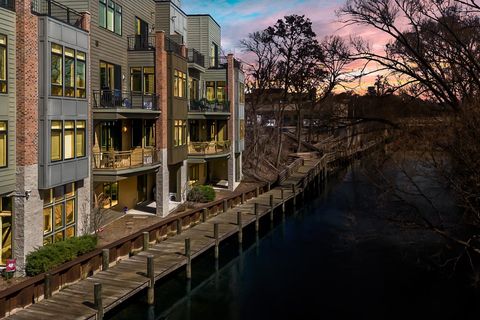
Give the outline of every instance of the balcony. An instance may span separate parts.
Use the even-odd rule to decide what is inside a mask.
[[[129,36],[127,37],[128,41],[128,51],[151,51],[155,50],[156,39],[155,36],[151,35],[147,36],[139,35],[135,35],[133,36]]]
[[[183,56],[182,47],[183,46],[179,44],[172,39],[168,37],[165,37],[165,51],[175,53],[181,56]]]
[[[93,103],[93,107],[97,109],[141,109],[146,110],[159,111],[158,104],[158,99],[157,95],[153,94],[145,94],[140,92],[136,92],[130,91],[123,92],[119,90],[93,90],[93,96],[94,100]]]
[[[15,0],[0,0],[0,7],[13,11],[15,11]]]
[[[189,106],[189,112],[194,113],[230,113],[230,105],[229,101],[209,101],[205,99],[201,99],[203,100],[191,100]]]
[[[93,153],[93,158],[94,162],[93,167],[94,170],[101,170],[102,173],[109,172],[115,172],[124,170],[137,171],[141,171],[142,169],[155,167],[155,166],[160,164],[160,159],[159,151],[153,148],[137,148],[133,150],[125,151],[110,151]]]
[[[229,153],[231,149],[231,143],[228,139],[224,141],[196,142],[190,142],[188,148],[188,154],[191,156],[221,156],[225,155]]]
[[[83,18],[82,14],[64,5],[53,0],[32,0],[31,7],[32,13],[38,16],[47,16],[56,20],[60,21],[69,25],[83,30],[82,28]],[[7,3],[12,2],[9,0],[0,0],[0,3]]]
[[[219,57],[219,59],[215,61],[214,60],[215,64],[211,65],[210,68],[211,69],[227,69],[228,67],[228,61],[227,57]],[[234,64],[234,68],[239,69],[243,68],[242,67],[242,63],[238,60],[234,58],[233,60]]]
[[[188,52],[188,62],[191,63],[195,64],[203,68],[205,68],[205,57],[201,53],[194,49],[189,49]]]

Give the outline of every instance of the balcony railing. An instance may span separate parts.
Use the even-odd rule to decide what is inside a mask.
[[[169,37],[165,37],[165,50],[168,52],[172,52],[177,54],[183,57],[182,46]]]
[[[211,65],[210,68],[213,69],[226,69],[228,66],[228,61],[227,57],[221,56],[223,57],[219,57],[217,61],[215,61],[215,64]],[[241,69],[242,67],[242,63],[238,60],[234,58],[233,60],[234,64],[234,68]]]
[[[200,142],[190,142],[188,149],[189,155],[199,156],[212,155],[216,155],[229,153],[231,149],[231,142],[228,140],[224,141],[220,141]]]
[[[128,41],[128,50],[131,51],[151,51],[155,50],[155,36],[151,35],[145,36],[139,35],[135,35],[133,36],[129,36],[127,37]]]
[[[198,113],[207,112],[212,112],[229,113],[230,111],[230,105],[228,101],[219,102],[217,101],[209,101],[205,99],[201,100],[191,100],[190,103],[189,108],[189,112],[200,112]]]
[[[13,11],[15,11],[15,0],[0,0],[0,7]]]
[[[157,100],[157,95],[153,94],[146,94],[139,92],[129,91],[123,92],[119,90],[93,90],[93,107],[99,109],[115,109],[119,108],[130,109],[159,110]]]
[[[152,148],[138,148],[128,151],[112,151],[95,153],[93,154],[94,162],[94,169],[111,170],[119,170],[136,168],[158,164],[160,161],[159,151]]]
[[[53,0],[32,0],[31,6],[31,10],[33,14],[40,16],[47,16],[65,23],[80,29],[82,29],[83,16],[78,12],[64,5]],[[6,0],[0,0],[1,2]]]
[[[188,52],[188,62],[197,64],[198,65],[202,67],[205,67],[205,57],[201,53],[194,49],[189,49]]]

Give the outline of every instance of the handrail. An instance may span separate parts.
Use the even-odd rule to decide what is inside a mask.
[[[205,99],[200,99],[202,100],[191,100],[189,104],[189,112],[213,112],[230,113],[230,102],[228,101],[209,101]]]
[[[168,52],[172,52],[177,54],[183,57],[182,46],[175,41],[169,37],[165,37],[165,50]]]
[[[128,51],[151,51],[155,50],[156,39],[154,35],[133,35],[127,37],[128,43]]]
[[[188,147],[188,151],[189,155],[210,155],[221,154],[230,152],[231,146],[231,140],[226,140],[224,141],[216,141],[194,142],[190,142]]]
[[[36,15],[41,16],[47,16],[67,24],[85,31],[82,27],[83,21],[83,15],[80,13],[56,1],[52,0],[32,0],[31,5],[31,12]]]
[[[117,108],[134,109],[155,110],[155,111],[159,110],[158,101],[158,96],[155,94],[147,94],[142,92],[130,91],[112,90],[106,89],[108,90],[93,90],[93,108],[100,109],[113,109]]]
[[[94,162],[93,169],[111,170],[126,169],[151,165],[159,163],[160,161],[159,151],[155,150],[152,148],[137,148],[137,149],[125,151],[117,151],[95,152],[93,154],[93,158]]]
[[[137,232],[88,253],[49,271],[52,279],[50,285],[52,293],[62,289],[68,285],[86,278],[96,272],[101,271],[103,250],[109,250],[110,263],[126,258],[130,255],[141,250],[145,232],[150,233],[150,238],[158,242],[176,234],[177,221],[180,221],[180,226],[184,229],[191,228],[202,221],[202,214],[206,209],[209,216],[214,216],[221,212],[225,201],[230,207],[234,206],[263,193],[269,190],[266,183],[259,187],[255,187],[243,192],[235,192],[229,197],[206,204],[198,208],[188,210],[181,214],[169,217],[164,220],[143,229]],[[33,277],[0,291],[0,318],[13,310],[26,307],[34,301],[38,302],[44,298],[45,273]]]
[[[198,65],[202,67],[205,67],[205,58],[203,54],[202,55],[199,51],[190,48],[189,50],[188,48],[188,62],[197,64]]]

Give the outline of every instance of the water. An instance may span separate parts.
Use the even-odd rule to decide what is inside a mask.
[[[469,278],[438,267],[434,263],[436,256],[444,247],[442,240],[425,232],[403,230],[398,225],[386,222],[380,213],[384,211],[401,209],[397,203],[377,208],[377,191],[361,173],[359,168],[355,167],[340,175],[327,195],[314,198],[300,211],[290,214],[284,222],[278,220],[273,228],[266,222],[261,225],[263,232],[257,240],[251,229],[247,230],[243,249],[240,253],[234,239],[221,247],[221,259],[216,265],[212,251],[193,262],[193,282],[186,281],[183,270],[158,283],[156,290],[156,306],[147,307],[144,292],[106,315],[110,319],[250,319],[477,319],[480,314],[479,291],[473,287]]]

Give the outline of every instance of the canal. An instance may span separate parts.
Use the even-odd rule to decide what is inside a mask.
[[[220,249],[221,258],[216,264],[212,251],[193,261],[193,281],[187,281],[183,270],[158,282],[155,293],[156,306],[147,306],[144,292],[107,314],[106,319],[167,319],[171,320],[192,319],[433,319],[477,319],[480,314],[480,295],[468,273],[441,267],[437,260],[444,247],[443,240],[422,231],[407,231],[396,223],[388,222],[382,213],[407,210],[395,202],[379,204],[378,190],[364,174],[361,165],[357,164],[331,179],[328,191],[310,199],[300,211],[291,212],[283,222],[280,218],[274,225],[264,221],[261,227],[262,232],[257,239],[252,230],[247,229],[242,251],[234,239],[224,242]]]

